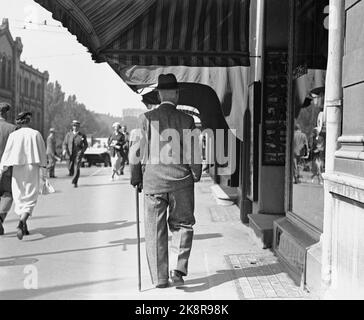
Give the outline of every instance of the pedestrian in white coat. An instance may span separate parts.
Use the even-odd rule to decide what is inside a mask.
[[[27,226],[27,219],[31,216],[38,199],[40,184],[40,179],[45,180],[46,174],[46,166],[47,164],[45,143],[39,131],[29,128],[32,115],[30,112],[21,112],[16,119],[16,123],[19,127],[19,129],[10,134],[0,163],[0,172],[4,171],[7,167],[13,166],[12,184],[13,200],[15,205],[14,210],[20,219],[17,229],[17,236],[21,241],[23,236],[29,234]]]

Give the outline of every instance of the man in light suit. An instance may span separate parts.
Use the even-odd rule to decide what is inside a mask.
[[[201,159],[197,156],[198,162],[193,154],[189,159],[189,149],[184,138],[184,130],[195,130],[194,118],[176,109],[179,96],[179,88],[176,78],[173,74],[159,75],[157,89],[161,102],[159,107],[142,115],[140,121],[141,140],[137,142],[131,140],[130,154],[131,184],[144,190],[145,238],[148,264],[153,283],[156,288],[164,288],[169,286],[169,277],[175,286],[180,286],[184,284],[183,276],[188,274],[188,262],[192,246],[194,218],[194,183],[200,180],[202,171]],[[171,249],[170,256],[168,252],[168,231],[167,224],[172,234]],[[173,135],[174,139],[170,140],[164,135],[167,131]],[[161,154],[153,154],[155,150],[160,150]],[[135,160],[139,157],[143,158],[140,163]],[[169,213],[167,218],[167,209]]]
[[[12,173],[12,169],[10,168],[0,176],[0,235],[3,235],[4,233],[3,223],[11,207],[13,199],[12,196],[11,183]],[[2,156],[9,136],[16,128],[16,126],[6,122],[7,114],[10,109],[10,105],[7,103],[0,103],[0,161]]]
[[[67,155],[69,158],[69,175],[73,176],[72,183],[76,189],[78,185],[78,181],[80,174],[80,169],[83,155],[88,146],[87,138],[85,134],[84,134],[79,131],[80,127],[80,122],[76,120],[73,120],[72,125],[72,131],[67,133],[63,142],[63,155]]]

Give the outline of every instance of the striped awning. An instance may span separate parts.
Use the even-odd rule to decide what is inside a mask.
[[[249,10],[250,0],[34,0],[53,13],[53,17],[58,20],[74,34],[82,44],[88,47],[95,60],[99,62],[105,61],[123,65],[142,65],[146,66],[155,65],[214,66],[249,66],[249,60],[248,36],[249,30]]]
[[[78,41],[88,48],[96,62],[107,62],[120,77],[135,91],[156,83],[159,74],[173,72],[180,82],[198,83],[209,87],[215,91],[223,114],[229,127],[236,130],[237,137],[243,139],[243,119],[247,104],[248,80],[250,60],[249,51],[249,22],[250,0],[34,0],[53,13],[53,18],[60,21],[73,34],[77,37]],[[205,109],[206,116],[212,116]]]

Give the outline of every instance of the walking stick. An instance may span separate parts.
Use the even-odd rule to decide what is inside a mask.
[[[140,234],[139,215],[139,190],[138,186],[135,187],[136,201],[136,214],[137,232],[137,246],[138,264],[138,287],[139,293],[141,290],[141,268],[140,249]]]

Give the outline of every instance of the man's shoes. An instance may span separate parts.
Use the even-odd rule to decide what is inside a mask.
[[[75,189],[76,188],[78,187],[77,183],[73,183]]]
[[[28,230],[27,223],[25,223],[27,222],[23,223],[24,229],[23,227],[23,231],[24,235],[29,236],[30,234]]]
[[[3,224],[2,220],[0,218],[0,236],[3,235],[4,235],[4,231]]]
[[[174,286],[180,286],[184,285],[184,281],[183,278],[184,274],[181,272],[177,270],[172,270],[170,273],[170,277]]]
[[[166,288],[170,285],[169,284],[168,282],[163,282],[158,284],[154,287],[161,289],[162,288]]]
[[[24,235],[24,225],[23,221],[20,221],[17,228],[17,236],[19,240],[22,240]]]

